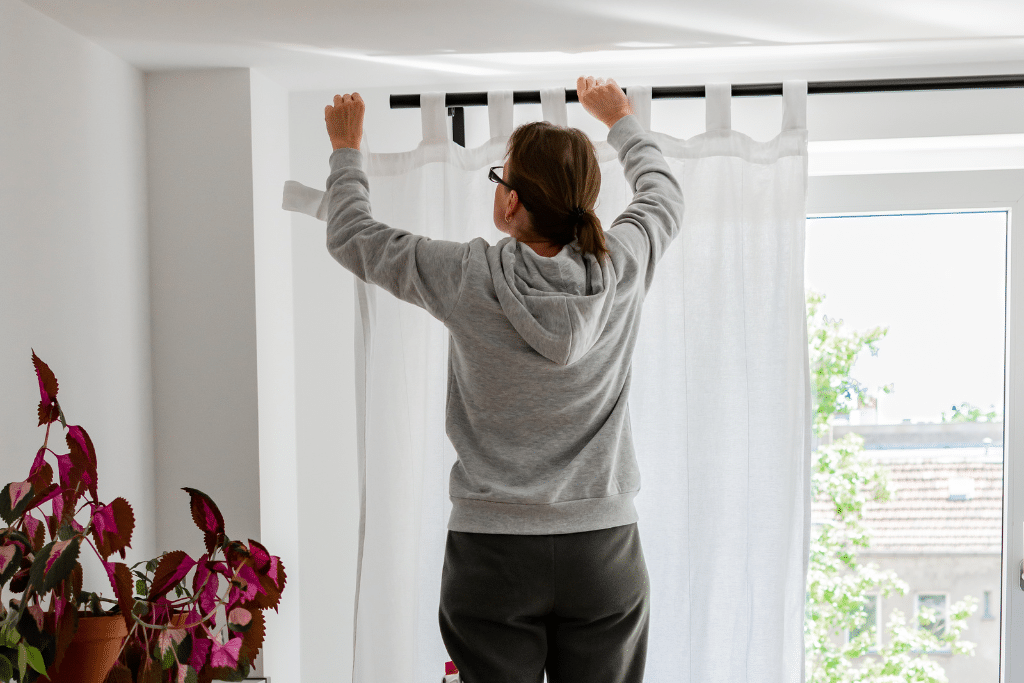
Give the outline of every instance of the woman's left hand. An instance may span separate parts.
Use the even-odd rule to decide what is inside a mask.
[[[328,133],[334,149],[346,147],[358,150],[362,136],[365,105],[361,96],[357,93],[343,95],[334,95],[334,106],[329,105],[325,106],[325,117]]]

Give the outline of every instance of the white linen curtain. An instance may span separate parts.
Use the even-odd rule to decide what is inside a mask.
[[[757,142],[730,128],[730,87],[715,83],[707,88],[707,132],[685,141],[660,133],[655,134],[682,187],[686,206],[682,233],[665,254],[647,298],[634,357],[630,408],[643,489],[636,499],[641,537],[651,581],[651,619],[646,680],[652,683],[796,683],[804,680],[803,621],[809,532],[810,405],[803,276],[807,137],[805,126],[806,83],[785,83],[782,133],[769,142]],[[448,475],[457,457],[444,432],[448,331],[425,312],[357,279],[356,356],[360,518],[353,672],[353,683],[435,683],[448,659],[438,628],[438,607],[448,514]],[[375,219],[435,239],[466,241],[483,234],[492,244],[504,237],[491,222],[494,187],[487,179],[487,166],[501,164],[512,122],[512,91],[489,92],[490,141],[466,150],[448,141],[444,93],[421,94],[423,141],[413,152],[363,155]],[[597,210],[603,225],[609,225],[632,197],[612,146],[597,141],[603,185]],[[285,208],[327,218],[324,193],[290,181],[285,188]],[[541,90],[544,120],[567,125],[563,88]],[[640,122],[650,130],[651,87],[626,89]]]

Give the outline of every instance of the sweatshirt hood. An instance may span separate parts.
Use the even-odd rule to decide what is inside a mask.
[[[611,312],[617,281],[611,268],[610,259],[601,264],[593,254],[580,254],[577,241],[567,244],[555,257],[542,257],[511,236],[499,242],[496,249],[487,251],[493,284],[500,304],[509,321],[521,336],[534,350],[559,365],[569,365],[583,357],[594,345],[604,330]]]

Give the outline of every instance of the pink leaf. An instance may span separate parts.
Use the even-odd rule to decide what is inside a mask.
[[[223,645],[217,642],[213,642],[210,666],[215,667],[224,667],[233,668],[237,667],[239,654],[242,643],[242,637],[236,636]]]
[[[166,630],[161,630],[157,641],[157,645],[162,656],[172,649],[173,645],[181,643],[187,632],[185,629],[170,629]]]
[[[13,545],[8,545],[6,546],[0,547],[0,575],[2,575],[7,566],[14,558],[17,552],[17,547]]]
[[[34,476],[43,466],[45,463],[45,457],[44,457],[46,450],[45,446],[38,450],[30,470],[30,477]]]
[[[61,486],[69,489],[69,475],[73,466],[71,459],[70,454],[57,454],[56,456],[58,463],[58,469]],[[74,487],[70,486],[73,490]]]
[[[265,573],[271,562],[271,557],[269,553],[263,545],[249,538],[249,548],[254,567],[258,572]]]
[[[24,519],[29,538],[35,539],[37,530],[42,523],[41,521],[29,515],[25,515]]]
[[[257,592],[262,592],[259,580],[253,569],[248,566],[243,566],[239,571],[239,578],[243,583],[242,588],[233,587],[229,599],[229,603],[234,604],[238,602],[247,602],[251,600],[256,596]]]
[[[124,558],[124,548],[130,547],[132,534],[135,522],[134,516],[130,506],[124,498],[115,498],[109,505],[94,508],[92,519],[93,523],[94,538],[96,542],[97,549],[104,558],[115,552],[120,552]]]
[[[44,570],[48,573],[52,566],[60,557],[66,547],[71,544],[71,540],[66,540],[62,541],[59,541],[54,544],[48,557],[45,564]]]
[[[278,570],[280,565],[280,558],[277,556],[271,556],[270,561],[270,568],[267,575],[273,580],[275,584],[279,589],[282,588]]]
[[[33,604],[27,607],[27,610],[35,620],[39,630],[43,632],[44,626],[44,614],[42,608],[38,605]]]
[[[10,489],[11,509],[14,510],[20,501],[24,499],[32,489],[32,484],[28,481],[23,481],[21,482],[13,482],[9,485]]]
[[[252,613],[248,610],[237,606],[236,608],[232,609],[227,618],[227,621],[231,624],[242,628],[236,629],[237,630],[241,630],[248,625],[252,618]]]
[[[197,565],[195,574],[193,578],[193,593],[199,593],[199,606],[204,613],[209,613],[215,607],[219,585],[219,577],[217,573],[211,571],[209,562],[202,562]]]

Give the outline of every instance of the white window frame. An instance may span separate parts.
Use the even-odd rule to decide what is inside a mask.
[[[986,166],[975,161],[957,166],[955,155],[929,172],[904,172],[904,168],[885,169],[883,164],[872,173],[854,169],[850,175],[813,175],[815,146],[811,143],[812,175],[809,180],[806,213],[810,216],[974,210],[1008,210],[1006,363],[1004,410],[1004,483],[1002,577],[999,603],[992,611],[1000,617],[1000,683],[1024,680],[1024,592],[1020,587],[1020,567],[1024,551],[1024,462],[1018,454],[1024,452],[1024,163],[994,164],[988,167],[1000,170],[963,170]]]
[[[868,648],[867,654],[877,654],[881,646],[881,625],[882,599],[880,594],[876,593],[868,593],[865,597],[874,599],[875,603],[875,623],[873,624],[875,631],[873,645]],[[846,644],[849,644],[851,637],[851,631],[846,630]],[[865,624],[865,629],[871,628],[872,624]]]
[[[944,598],[944,605],[942,613],[942,617],[944,624],[944,630],[943,635],[948,632],[949,626],[950,603],[951,597],[949,592],[945,591],[916,591],[914,595],[914,623],[917,630],[921,630],[921,626],[919,620],[919,616],[922,596],[934,596],[939,595]],[[932,654],[951,654],[951,646],[947,645],[946,647],[936,650],[930,650],[926,652]]]

